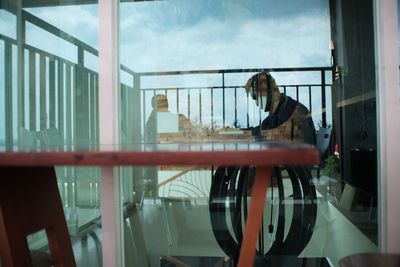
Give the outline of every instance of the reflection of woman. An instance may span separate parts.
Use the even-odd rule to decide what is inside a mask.
[[[262,72],[251,77],[246,84],[246,91],[256,102],[263,110],[269,112],[268,117],[263,120],[261,126],[261,130],[268,130],[265,133],[270,140],[294,140],[311,144],[316,144],[316,139],[315,130],[311,115],[309,111],[304,105],[299,102],[294,100],[290,97],[280,93],[273,77],[268,72]],[[253,132],[257,134],[260,130],[260,126],[253,129]]]
[[[152,97],[151,104],[153,109],[147,121],[145,126],[146,136],[146,142],[151,143],[157,143],[157,113],[160,112],[170,113],[169,108],[168,100],[166,95],[158,94]],[[146,192],[147,196],[157,197],[158,191],[157,192],[158,176],[158,171],[156,167],[144,167],[144,183],[143,185]],[[192,130],[195,129],[188,119],[183,115],[179,114],[178,118],[179,131],[185,131],[188,129]]]
[[[168,109],[168,101],[166,96],[161,94],[159,94],[152,97],[151,104],[153,109],[147,121],[146,126],[146,140],[149,141],[156,141],[157,129],[157,112],[169,112]]]
[[[299,255],[310,240],[316,219],[316,205],[314,201],[316,195],[314,186],[310,184],[311,174],[307,167],[285,167],[283,168],[274,168],[272,180],[277,187],[278,203],[273,207],[274,200],[270,199],[271,213],[268,217],[268,232],[272,237],[272,243],[269,248],[264,248],[264,230],[260,236],[259,245],[257,252],[258,257],[262,259],[266,266],[291,266],[290,258],[274,258],[273,255]],[[219,167],[214,174],[210,192],[209,206],[212,226],[215,237],[223,251],[237,263],[243,236],[242,229],[244,229],[242,218],[247,218],[247,206],[248,190],[251,189],[255,173],[255,169],[251,167]],[[309,112],[302,104],[280,93],[273,77],[269,73],[263,72],[252,76],[246,84],[246,90],[262,109],[269,112],[269,116],[263,120],[260,126],[252,129],[254,134],[266,134],[269,140],[295,140],[315,144],[315,129]],[[290,228],[285,230],[285,201],[289,196],[294,202]],[[287,171],[292,187],[289,192],[285,192],[281,170]],[[273,221],[273,211],[275,215],[278,219]],[[271,187],[271,192],[276,191]],[[227,208],[225,203],[229,203]]]

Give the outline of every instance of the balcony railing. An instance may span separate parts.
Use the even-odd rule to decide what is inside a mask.
[[[273,68],[206,70],[184,71],[153,72],[137,73],[136,76],[140,79],[144,77],[155,77],[166,76],[179,78],[180,76],[189,75],[192,77],[196,75],[220,75],[220,86],[174,87],[165,88],[165,87],[140,88],[143,106],[142,113],[142,117],[143,129],[150,110],[145,107],[151,107],[151,98],[157,94],[167,95],[169,103],[175,104],[170,109],[174,112],[182,114],[201,127],[205,126],[214,129],[214,127],[220,128],[233,127],[247,128],[251,126],[249,114],[254,105],[253,101],[248,101],[244,87],[246,80],[237,85],[225,85],[226,75],[239,75],[244,73],[248,73],[248,77],[255,73],[266,71],[272,73],[309,73],[313,74],[317,73],[320,77],[320,83],[283,84],[279,85],[281,91],[294,99],[303,103],[310,111],[315,121],[326,127],[329,122],[327,120],[327,97],[326,93],[331,84],[327,82],[327,75],[332,75],[332,67],[306,67],[302,68]],[[321,98],[316,101],[312,100],[313,96],[317,95]],[[313,108],[313,102],[318,102],[319,106]]]
[[[41,132],[51,129],[57,129],[57,140],[40,140],[40,142],[62,141],[68,143],[79,143],[83,142],[98,143],[99,108],[98,103],[98,73],[85,66],[85,52],[98,58],[98,50],[26,11],[22,11],[21,19],[21,39],[25,41],[25,29],[28,22],[75,46],[77,51],[76,61],[72,62],[50,53],[0,34],[0,40],[4,41],[5,97],[5,129],[5,145],[12,145],[17,139],[21,144],[23,139],[38,139],[38,135],[30,135],[25,133]],[[166,94],[170,102],[174,104],[173,111],[183,114],[199,126],[216,127],[250,127],[249,114],[253,104],[245,99],[244,88],[245,81],[234,85],[226,85],[226,77],[246,73],[250,75],[264,70],[273,73],[317,73],[320,77],[320,81],[316,83],[288,84],[279,85],[282,91],[305,104],[313,114],[314,120],[323,126],[327,126],[327,89],[331,84],[326,82],[333,72],[331,67],[243,69],[207,70],[155,72],[146,72],[138,73],[121,64],[121,72],[131,77],[129,83],[121,83],[121,114],[122,128],[128,129],[126,135],[133,135],[133,122],[140,118],[142,130],[143,129],[149,112],[151,97],[158,93]],[[220,84],[211,86],[156,88],[142,88],[141,83],[143,78],[166,76],[181,77],[186,75],[220,75]],[[17,69],[17,61],[21,62],[18,71],[18,80],[26,82],[17,84],[12,72]],[[135,102],[141,106],[140,111],[131,109],[132,98],[141,98]],[[320,97],[319,102],[311,99],[316,96]],[[12,115],[16,108],[19,116]],[[19,58],[15,55],[16,50],[20,53]],[[318,107],[312,104],[318,102]],[[18,95],[18,102],[14,101]],[[18,93],[12,93],[17,89]]]

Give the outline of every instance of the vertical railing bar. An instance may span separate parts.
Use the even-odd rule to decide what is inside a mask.
[[[78,64],[82,66],[83,68],[84,66],[84,51],[83,47],[78,45],[77,48],[78,46],[78,52],[77,50],[78,54],[77,56],[78,62]]]
[[[77,141],[76,126],[76,116],[77,118],[76,109],[76,95],[78,87],[77,86],[77,81],[79,77],[77,69],[79,65],[73,64],[75,65],[71,65],[71,110],[70,108],[71,115],[70,119],[71,119],[70,123],[71,131],[71,137],[72,143],[76,144],[78,140]],[[78,176],[78,171],[77,167],[72,167],[71,170],[72,170],[71,181],[76,181],[76,177]]]
[[[50,112],[49,117],[50,125],[49,123],[50,128],[55,128],[56,126],[56,94],[55,89],[56,91],[55,82],[55,63],[54,59],[49,59],[49,98],[50,102],[49,104],[50,108],[49,110]]]
[[[83,110],[79,110],[79,113],[77,109],[78,107],[78,110],[81,106],[80,102],[82,102],[83,92],[83,74],[81,70],[81,65],[77,64],[73,66],[73,88],[74,88],[72,92],[73,93],[72,100],[73,106],[72,110],[73,114],[72,119],[73,117],[73,130],[74,142],[76,143],[80,142],[80,135],[79,131],[81,130],[81,127],[78,127],[80,122],[78,117],[83,113]],[[82,127],[84,127],[83,124]],[[78,53],[79,55],[79,50]]]
[[[250,121],[249,116],[249,107],[250,109],[249,104],[250,106],[249,101],[248,93],[247,92],[246,103],[246,107],[247,111],[246,114],[247,124],[247,128],[251,127],[250,126],[250,122],[248,121]]]
[[[299,100],[299,87],[300,86],[296,85],[296,99],[297,103]]]
[[[94,117],[95,129],[94,136],[95,134],[94,140],[96,145],[99,145],[99,85],[98,80],[99,82],[99,77],[97,73],[94,77]],[[99,170],[98,167],[97,170]]]
[[[72,67],[70,64],[66,64],[66,82],[65,95],[66,99],[65,104],[66,102],[65,113],[66,117],[65,120],[66,136],[67,144],[72,144],[72,116],[71,112],[72,102],[72,95],[71,68]]]
[[[72,83],[71,79],[72,71],[72,67],[70,64],[66,64],[65,67],[66,71],[65,84],[65,110],[64,108],[65,116],[65,122],[66,138],[66,142],[69,146],[73,144],[72,135]],[[71,179],[74,175],[74,167],[68,167],[67,174],[67,181]],[[65,196],[66,201],[67,200],[67,196]]]
[[[55,124],[54,126],[57,131],[58,131],[58,124],[59,126],[58,117],[59,119],[58,112],[59,111],[58,108],[59,91],[58,87],[59,85],[58,78],[59,78],[58,73],[58,63],[60,60],[61,59],[54,57],[56,58],[53,58],[55,66],[54,69],[54,86],[55,102],[54,107],[55,105],[55,112],[54,110],[55,120]],[[57,136],[60,137],[60,135]],[[58,144],[60,143],[58,142],[57,142]]]
[[[5,55],[4,66],[5,74],[4,72],[5,78],[5,100],[4,98],[5,104],[5,136],[6,146],[11,147],[13,143],[13,115],[12,117],[13,112],[12,89],[13,89],[12,76],[13,76],[12,71],[13,67],[12,66],[12,46],[10,42],[5,42]]]
[[[156,100],[155,97],[157,94],[157,90],[155,89],[151,90],[153,91],[153,95],[151,101],[153,101],[153,99]],[[154,106],[155,111],[157,111],[157,101],[155,101]],[[155,122],[157,126],[157,116],[155,116]]]
[[[213,91],[213,87],[211,87],[211,131],[214,131],[214,102]]]
[[[201,126],[202,124],[202,95],[201,93],[202,89],[199,89],[199,122]]]
[[[88,71],[88,75],[87,73],[88,79],[88,88],[89,94],[88,92],[89,111],[89,132],[90,144],[92,145],[96,144],[94,142],[94,133],[95,129],[93,128],[94,124],[94,97],[93,99],[94,92],[93,85],[94,81],[93,76],[94,74]]]
[[[312,112],[312,99],[311,90],[311,86],[308,86],[309,100],[309,110],[311,114]]]
[[[88,94],[88,119],[89,135],[90,145],[94,145],[93,132],[94,132],[93,123],[93,118],[94,120],[93,113],[93,77],[92,79],[93,74],[92,73],[88,71],[87,74],[87,82],[88,88],[87,86]],[[93,168],[94,167],[91,167],[91,172]]]
[[[97,105],[97,75],[96,73],[92,73],[91,76],[91,94],[92,112],[91,116],[92,120],[92,141],[93,145],[97,146],[98,145],[97,134],[98,136],[97,123],[97,116],[98,112]],[[95,173],[94,175],[96,175],[96,170]]]
[[[58,100],[57,98],[58,104],[58,129],[62,139],[64,142],[64,65],[62,61],[58,60],[58,74],[57,72],[58,78]]]
[[[188,96],[188,102],[187,100],[188,104],[188,119],[190,120],[191,115],[190,104],[190,90],[187,90]]]
[[[286,86],[283,86],[285,96],[287,93]]]
[[[129,114],[128,125],[128,131],[129,135],[127,135],[133,139],[135,134],[134,133],[134,127],[137,123],[139,126],[140,122],[135,120],[134,116],[133,116],[135,111],[134,110],[134,105],[132,104],[133,105],[129,105],[128,114]],[[135,97],[136,97],[134,93],[135,93],[135,86],[133,82],[132,84],[132,89],[128,91],[128,101],[131,103],[133,103]],[[139,140],[132,140],[132,142],[139,142]],[[139,92],[139,101],[137,102],[140,102],[140,89]],[[138,120],[140,120],[140,116],[138,116]]]
[[[76,109],[78,99],[76,97],[79,92],[81,84],[81,78],[80,76],[81,74],[78,69],[79,65],[72,65],[72,76],[73,74],[72,82],[72,86],[73,90],[71,92],[71,96],[72,110],[71,108],[72,114],[72,120],[71,122],[73,130],[72,132],[73,142],[76,143],[80,140],[78,140],[79,135],[77,133],[77,126],[78,121],[77,118],[79,114]]]
[[[124,127],[126,132],[127,128],[126,126],[127,122],[127,98],[127,87],[122,83],[121,82],[119,88],[120,108],[120,119],[121,123],[120,124],[121,129],[120,134],[121,135],[120,138],[121,144],[124,144],[126,141],[126,139],[123,139],[123,132],[122,130]]]
[[[142,99],[143,103],[142,116],[143,124],[142,129],[146,129],[146,105],[147,107],[146,102],[146,90],[142,90],[140,91],[142,94]],[[146,135],[146,131],[144,131],[144,135]]]
[[[33,51],[29,51],[29,107],[30,113],[29,111],[30,116],[29,121],[29,130],[32,131],[36,131],[36,55]]]
[[[176,98],[177,112],[179,115],[179,87],[178,89],[177,87],[176,92],[177,97]]]
[[[91,142],[93,144],[97,144],[96,141],[96,123],[95,125],[96,118],[96,114],[95,95],[95,74],[91,74],[89,77],[90,81],[90,85],[89,89],[90,95],[89,93],[90,109],[90,117],[89,115],[91,134],[90,132]]]
[[[57,85],[58,95],[57,99],[58,103],[57,106],[58,112],[57,116],[58,116],[57,120],[58,124],[57,123],[58,132],[60,136],[61,144],[58,145],[64,145],[65,141],[64,129],[64,66],[62,61],[58,59],[57,62]],[[64,167],[62,169],[62,176],[61,178],[65,179],[67,172],[68,168]],[[63,190],[60,191],[63,192]],[[62,198],[65,199],[65,197]]]
[[[90,130],[91,132],[90,125],[90,92],[89,87],[90,85],[89,72],[85,70],[82,65],[82,67],[78,69],[80,69],[82,80],[82,86],[81,91],[85,101],[86,105],[82,106],[85,108],[84,113],[84,124],[86,128],[87,126],[84,136],[84,141],[88,140],[90,137]],[[81,106],[77,109],[81,110]]]
[[[40,130],[45,130],[47,125],[46,124],[47,120],[46,107],[46,57],[42,55],[40,55],[40,65],[39,69],[40,75],[39,73],[40,89],[40,108],[39,106],[40,114]]]
[[[87,72],[87,78],[88,104],[88,136],[90,145],[93,145],[93,121],[93,103],[92,98],[93,100],[92,81],[92,74],[89,72]],[[90,171],[91,173],[92,171],[92,167]]]
[[[325,127],[327,126],[326,121],[326,100],[325,83],[325,71],[323,70],[321,70],[321,94],[322,112],[322,126]]]
[[[226,73],[222,72],[222,92],[223,94],[222,99],[223,115],[222,113],[223,117],[223,128],[225,128],[225,74]]]
[[[133,79],[132,88],[130,95],[130,100],[132,104],[130,106],[130,124],[129,128],[132,135],[132,139],[131,141],[136,143],[141,142],[144,135],[145,129],[145,121],[143,116],[145,116],[144,111],[146,106],[144,100],[142,103],[141,99],[142,95],[141,94],[142,90],[141,89],[141,76],[137,74],[131,74]],[[136,170],[131,169],[135,176],[140,175],[140,169],[134,169]],[[143,125],[140,123],[143,118]]]
[[[237,128],[238,128],[239,124],[237,116],[237,87],[235,87],[234,90],[234,109],[235,123],[234,127]]]
[[[17,57],[18,62],[17,71],[18,98],[18,129],[24,128],[25,124],[25,55],[24,51],[26,35],[26,20],[21,8],[17,8],[17,44],[18,48]],[[18,136],[19,144],[21,144],[22,137],[19,131]]]
[[[135,140],[133,140],[134,136],[134,132],[133,128],[135,124],[136,124],[140,125],[140,121],[135,121],[134,115],[133,117],[135,111],[133,110],[134,105],[129,103],[128,107],[128,111],[127,132],[128,133],[127,135],[130,141],[128,143],[134,142]],[[127,101],[130,103],[133,103],[133,101],[135,97],[134,93],[135,87],[133,82],[132,84],[132,88],[129,88],[128,86],[128,97]],[[140,89],[139,91],[139,103],[140,101]],[[139,119],[137,120],[140,120],[140,116],[138,116]],[[131,172],[132,169],[131,168],[129,172]],[[136,142],[140,141],[138,140],[136,140]]]

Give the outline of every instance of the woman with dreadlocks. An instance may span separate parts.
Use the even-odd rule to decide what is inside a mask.
[[[311,144],[315,144],[316,140],[316,133],[310,112],[303,104],[280,92],[272,75],[267,72],[262,72],[255,75],[248,80],[245,87],[246,91],[256,102],[259,107],[270,114],[262,121],[261,125],[252,129],[254,134],[258,134],[265,135],[268,140],[293,140]]]
[[[273,264],[273,266],[291,266],[291,262],[295,257],[272,257],[279,255],[299,255],[308,243],[311,237],[315,224],[317,207],[315,202],[316,194],[314,186],[310,183],[311,173],[309,167],[299,167],[282,166],[274,168],[272,180],[277,187],[279,201],[274,210],[274,188],[270,189],[271,198],[268,204],[271,206],[268,227],[268,232],[271,237],[271,242],[266,250],[264,246],[264,231],[262,227],[256,261]],[[236,266],[242,241],[244,225],[247,217],[247,205],[248,193],[255,175],[255,169],[251,167],[219,167],[214,174],[210,192],[210,200],[209,205],[212,227],[217,241],[226,254],[233,260],[233,264]],[[314,125],[309,111],[305,106],[280,92],[273,77],[267,72],[261,72],[251,77],[247,82],[245,87],[246,91],[261,109],[270,113],[256,128],[251,128],[253,135],[266,137],[267,140],[274,141],[292,140],[315,145],[316,138]],[[293,215],[289,216],[291,220],[290,228],[285,231],[285,198],[293,199]],[[282,171],[287,171],[292,187],[289,194],[283,187]],[[273,222],[273,211],[278,212],[277,221]],[[230,207],[225,207],[228,202]]]

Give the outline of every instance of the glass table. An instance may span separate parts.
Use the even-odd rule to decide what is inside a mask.
[[[41,229],[46,229],[52,258],[55,266],[76,266],[72,251],[57,185],[54,166],[148,166],[167,165],[190,166],[243,166],[248,165],[257,167],[255,179],[252,189],[248,220],[246,224],[239,259],[238,266],[251,266],[254,260],[258,235],[268,187],[270,183],[271,170],[273,166],[290,165],[294,166],[319,164],[319,155],[317,149],[309,145],[289,142],[243,141],[219,141],[215,142],[205,142],[154,144],[137,144],[127,145],[122,148],[114,145],[88,146],[77,145],[50,147],[14,147],[0,149],[0,255],[5,266],[32,266],[26,236]]]

